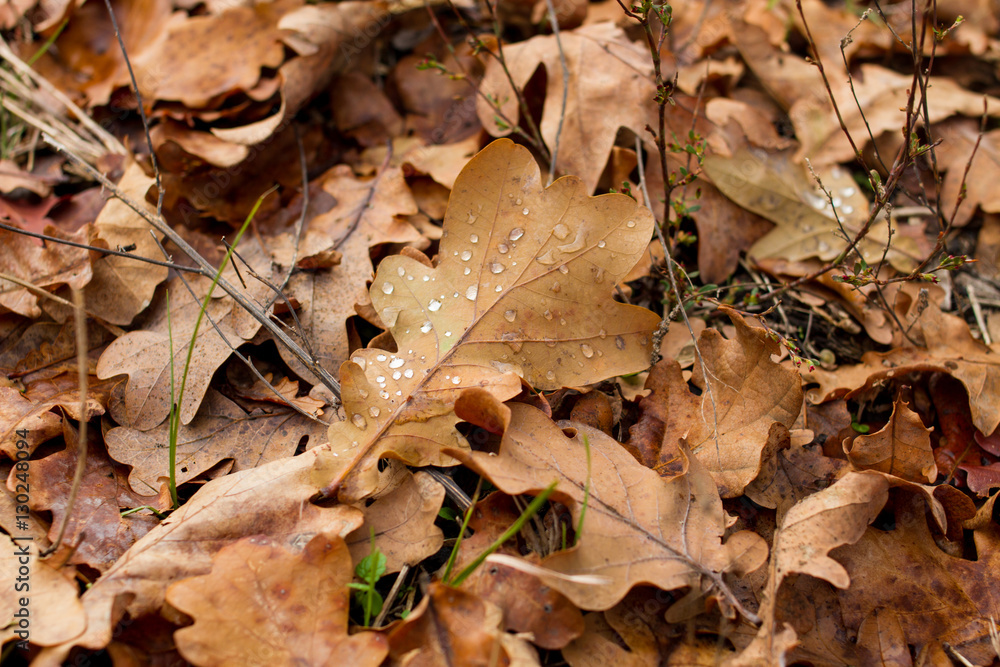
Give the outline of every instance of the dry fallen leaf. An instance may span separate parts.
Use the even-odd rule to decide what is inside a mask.
[[[764,451],[772,424],[793,425],[802,405],[801,381],[797,373],[772,361],[771,356],[781,349],[762,329],[749,327],[737,312],[722,307],[736,327],[736,338],[726,341],[716,329],[705,329],[697,344],[708,373],[711,392],[707,391],[701,364],[695,363],[693,382],[702,389],[701,396],[693,396],[682,376],[679,365],[673,360],[661,361],[651,372],[646,386],[654,392],[642,401],[643,418],[633,431],[629,445],[641,462],[666,476],[678,472],[679,440],[684,439],[691,451],[713,475],[723,497],[737,497],[759,473],[768,455]]]
[[[90,262],[88,251],[66,245],[50,243],[43,247],[35,239],[0,228],[0,272],[10,275],[43,289],[67,285],[78,289],[82,288],[92,279],[93,271]],[[30,318],[38,318],[43,314],[39,304],[40,297],[36,292],[0,278],[0,307]],[[68,237],[47,224],[44,233],[61,237]],[[87,238],[77,238],[75,242],[86,242]]]
[[[211,283],[207,278],[187,279],[199,300],[194,299],[178,277],[169,282],[169,321],[166,299],[158,299],[144,321],[142,330],[132,331],[112,342],[102,354],[97,367],[98,378],[106,379],[121,374],[130,375],[125,397],[125,425],[140,430],[149,430],[165,420],[172,404],[171,381],[178,392],[193,332],[204,295]],[[188,425],[194,419],[214,373],[232,353],[232,348],[240,345],[247,340],[236,332],[233,314],[235,302],[217,290],[206,310],[196,338],[184,394],[179,407],[181,422]],[[219,330],[224,334],[229,344],[220,337]],[[250,334],[249,339],[259,326],[258,322]],[[207,321],[208,316],[214,321],[216,327]],[[171,357],[171,337],[173,342]]]
[[[1000,354],[973,338],[965,321],[958,317],[942,312],[932,301],[916,320],[909,333],[910,337],[923,345],[896,348],[884,353],[874,352],[865,353],[861,364],[841,367],[835,371],[815,370],[805,375],[808,380],[819,382],[820,386],[809,391],[809,402],[818,403],[844,396],[852,397],[874,393],[887,380],[915,371],[937,371],[951,375],[960,381],[967,390],[973,423],[980,432],[986,434],[993,433],[1000,424],[1000,404],[994,399],[1000,391]]]
[[[464,665],[470,667],[504,666],[512,664],[507,650],[503,648],[501,641],[503,633],[500,627],[502,613],[497,607],[469,593],[449,587],[439,582],[432,582],[425,596],[407,619],[388,631],[391,664],[412,667],[430,667],[434,665]]]
[[[757,535],[744,531],[722,540],[726,527],[725,514],[712,478],[694,456],[688,460],[687,473],[668,481],[636,462],[619,444],[599,431],[580,426],[577,437],[568,437],[540,411],[522,404],[512,404],[512,419],[503,439],[499,457],[480,452],[448,451],[509,494],[537,493],[558,480],[553,497],[571,507],[575,522],[579,518],[588,476],[582,433],[587,435],[593,461],[588,504],[578,546],[549,556],[541,565],[564,574],[604,576],[604,583],[591,585],[545,576],[541,578],[582,608],[602,610],[614,606],[633,587],[646,582],[667,590],[696,585],[703,578],[718,587],[718,596],[728,596],[722,573],[754,571],[766,558],[766,544]]]
[[[849,461],[860,469],[872,469],[892,474],[912,482],[934,482],[938,473],[931,446],[930,432],[923,424],[919,416],[899,397],[895,402],[888,424],[878,431],[856,437],[849,447],[845,443],[845,452]]]
[[[7,534],[0,534],[0,546],[3,554],[0,558],[0,578],[10,584],[9,593],[0,599],[0,621],[4,629],[0,630],[0,642],[5,644],[12,639],[29,639],[34,646],[50,646],[71,640],[85,630],[86,622],[83,607],[79,601],[77,587],[72,577],[72,568],[68,568],[68,575],[53,566],[52,562],[39,557],[39,543],[29,540],[14,542]],[[19,620],[13,615],[20,610],[19,600],[28,597],[28,627],[22,630],[28,637],[14,633],[20,629]],[[23,590],[13,587],[19,576],[22,584],[28,582],[28,588]],[[27,574],[18,571],[22,567],[28,570]]]
[[[320,507],[310,503],[323,479],[334,472],[327,467],[327,460],[318,456],[319,447],[294,458],[283,459],[262,467],[232,474],[209,482],[167,519],[132,546],[81,598],[87,617],[86,632],[44,652],[37,659],[39,665],[60,665],[74,645],[98,651],[112,641],[114,628],[125,612],[135,619],[151,614],[158,615],[164,607],[164,592],[173,581],[210,573],[213,555],[227,545],[249,536],[264,535],[287,546],[299,546],[318,534],[345,536],[359,526],[362,520],[361,512],[348,506]],[[115,603],[121,599],[127,602],[123,605]],[[183,619],[171,618],[178,623]]]
[[[539,130],[550,150],[559,142],[557,170],[561,173],[579,175],[588,193],[593,191],[608,159],[619,129],[624,126],[641,135],[646,123],[655,123],[656,110],[652,103],[655,92],[650,75],[649,57],[642,47],[629,41],[622,30],[611,23],[600,23],[561,33],[561,49],[553,36],[537,36],[523,42],[504,47],[506,67],[490,59],[481,88],[482,94],[477,101],[477,111],[485,129],[496,136],[507,135],[511,129],[501,127],[495,108],[488,100],[493,99],[508,121],[516,124],[519,114],[518,97],[510,87],[511,81],[521,90],[538,68],[543,67],[547,74],[546,100]],[[565,53],[569,74],[565,119],[561,123],[563,87],[560,53]],[[600,69],[591,65],[598,60],[605,64]],[[687,132],[686,122],[677,133]],[[668,114],[679,113],[668,107]]]
[[[386,574],[398,572],[403,565],[414,565],[437,552],[443,544],[443,533],[435,524],[445,493],[444,488],[428,474],[421,472],[411,473],[406,469],[403,482],[390,492],[382,495],[369,505],[362,508],[364,515],[364,525],[347,536],[346,541],[355,563],[372,552],[371,534],[375,536],[375,546],[386,558]]]
[[[340,264],[327,270],[295,273],[289,283],[287,294],[302,304],[298,315],[301,336],[308,341],[318,361],[327,369],[336,368],[348,358],[349,349],[345,320],[355,314],[354,300],[349,296],[370,279],[373,269],[369,254],[370,248],[380,244],[414,242],[421,236],[403,217],[417,212],[416,205],[399,168],[389,168],[370,179],[359,179],[343,164],[324,173],[320,178],[324,192],[332,198],[333,206],[310,220],[306,247],[330,246],[344,255]],[[281,356],[296,373],[305,378],[313,376],[299,360],[279,344]]]
[[[71,563],[86,564],[101,572],[106,571],[139,539],[159,523],[150,513],[121,516],[120,512],[126,509],[148,506],[164,511],[171,504],[165,488],[152,487],[144,494],[135,493],[127,486],[125,469],[115,464],[99,446],[91,429],[91,441],[81,483],[65,532],[61,559]],[[32,482],[30,507],[35,511],[51,511],[53,520],[49,534],[51,541],[55,541],[67,511],[69,494],[77,464],[76,432],[65,426],[67,447],[62,451],[30,463],[29,477]]]
[[[375,632],[348,633],[349,582],[352,578],[351,558],[343,538],[320,533],[296,552],[267,537],[247,537],[223,548],[214,556],[211,573],[173,583],[167,591],[167,602],[195,619],[194,626],[181,628],[175,634],[178,649],[186,659],[197,665],[242,665],[287,664],[322,665],[345,664],[376,667],[388,653],[386,638]]]
[[[178,486],[197,477],[223,460],[233,459],[233,472],[259,466],[272,460],[293,456],[302,438],[308,437],[314,444],[325,436],[327,426],[307,419],[297,412],[285,408],[267,412],[257,410],[249,414],[226,397],[210,389],[195,419],[178,429],[176,451],[176,482]],[[109,455],[116,460],[133,468],[128,483],[138,493],[155,493],[169,473],[169,425],[165,422],[147,432],[125,427],[112,428],[105,435]]]
[[[748,252],[751,258],[780,258],[795,262],[814,257],[829,261],[837,257],[848,244],[845,232],[853,239],[867,219],[870,207],[866,197],[846,170],[837,167],[817,172],[836,207],[836,216],[827,198],[804,168],[793,162],[788,151],[771,153],[755,148],[742,148],[732,158],[712,155],[705,158],[704,169],[714,183],[727,197],[776,224],[776,228],[755,243]],[[875,222],[857,247],[868,262],[875,263],[885,257],[899,270],[910,270],[921,255],[912,239],[895,233],[887,253],[888,227],[884,220]]]
[[[898,497],[895,507],[895,527],[891,530],[869,529],[857,543],[837,549],[836,556],[842,561],[853,584],[849,589],[838,591],[847,627],[858,628],[876,609],[894,611],[905,619],[902,629],[907,643],[918,646],[934,642],[947,642],[974,664],[989,664],[997,657],[989,641],[990,617],[1000,617],[1000,604],[995,583],[1000,532],[995,524],[974,533],[977,561],[949,556],[937,546],[929,531],[922,502],[904,495]]]
[[[652,333],[660,319],[648,310],[612,301],[612,287],[631,269],[648,242],[653,216],[623,194],[588,198],[578,178],[566,177],[542,191],[539,170],[528,150],[501,139],[473,158],[456,181],[444,225],[437,266],[432,267],[402,254],[383,259],[371,289],[372,303],[395,340],[397,353],[374,349],[358,351],[340,368],[346,421],[332,424],[329,437],[337,456],[350,456],[363,470],[346,482],[346,498],[362,498],[373,491],[377,458],[390,455],[411,465],[446,464],[452,460],[440,452],[443,447],[463,447],[464,439],[455,429],[454,401],[464,389],[481,386],[501,401],[520,393],[522,380],[542,390],[580,385],[643,369],[648,363]],[[325,492],[339,490],[345,479],[332,479]]]
[[[858,541],[885,504],[888,497],[888,482],[878,474],[850,472],[827,489],[807,497],[788,510],[774,538],[767,582],[760,614],[763,622],[748,649],[747,657],[733,664],[747,664],[762,654],[769,660],[784,662],[783,653],[794,645],[794,636],[789,634],[790,626],[779,626],[775,618],[777,597],[782,584],[789,575],[801,573],[825,580],[844,590],[853,583],[845,567],[828,555],[833,548]]]

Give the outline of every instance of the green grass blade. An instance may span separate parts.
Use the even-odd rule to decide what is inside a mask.
[[[558,484],[558,480],[551,483],[548,487],[535,497],[525,510],[512,525],[471,563],[456,576],[449,584],[454,587],[458,586],[482,564],[488,556],[494,552],[508,540],[518,533],[522,528],[539,510],[547,500]]]

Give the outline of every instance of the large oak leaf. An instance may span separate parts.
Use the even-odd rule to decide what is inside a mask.
[[[605,610],[615,605],[636,585],[652,584],[668,591],[685,586],[700,587],[701,577],[716,584],[725,596],[722,573],[751,571],[763,564],[768,549],[761,537],[743,530],[722,543],[728,522],[712,477],[695,457],[688,458],[687,473],[667,481],[634,460],[618,443],[598,430],[581,426],[576,437],[570,438],[540,411],[524,404],[512,404],[512,420],[502,440],[500,455],[449,450],[508,494],[538,493],[555,480],[553,497],[569,506],[578,521],[588,486],[588,468],[582,435],[588,438],[592,461],[586,512],[576,547],[549,556],[542,565],[565,574],[605,577],[603,584],[587,584],[542,576],[543,580],[583,609]]]
[[[539,169],[528,151],[508,140],[498,140],[469,162],[456,182],[445,220],[438,262],[434,268],[401,254],[383,259],[371,290],[373,304],[396,341],[397,353],[373,349],[358,351],[340,368],[346,420],[330,427],[330,440],[337,456],[350,455],[362,470],[344,485],[343,477],[333,478],[324,491],[343,490],[342,499],[364,497],[374,489],[375,461],[387,455],[413,465],[448,464],[453,460],[440,452],[445,447],[464,447],[464,439],[455,429],[454,402],[463,390],[480,386],[502,401],[519,393],[522,381],[544,390],[596,382],[615,375],[639,371],[648,365],[652,334],[660,318],[645,309],[613,301],[612,288],[636,264],[648,241],[653,223],[652,214],[624,195],[587,196],[579,179],[566,176],[542,190]]]
[[[211,573],[177,582],[167,590],[167,599],[172,605],[196,619],[194,625],[177,630],[175,637],[181,654],[196,665],[238,665],[277,664],[328,665],[341,664],[378,666],[389,651],[384,636],[372,632],[363,632],[348,636],[349,583],[352,578],[351,555],[342,537],[319,534],[295,554],[280,543],[263,537],[248,537],[225,547],[215,555]]]

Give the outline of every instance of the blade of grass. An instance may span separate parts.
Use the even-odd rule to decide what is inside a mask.
[[[222,260],[216,272],[213,280],[203,300],[197,316],[188,347],[185,363],[180,382],[180,388],[176,395],[176,400],[172,400],[172,414],[176,411],[176,418],[172,418],[170,422],[169,445],[169,469],[171,494],[174,508],[178,507],[175,476],[176,462],[176,446],[180,422],[179,407],[182,403],[187,379],[195,345],[201,323],[215,289],[227,264],[231,259],[234,251],[265,198],[277,189],[277,184],[259,196]],[[173,349],[171,341],[171,385],[172,399],[174,398],[173,385]],[[168,331],[169,329],[169,307],[168,309]]]
[[[457,557],[459,548],[466,531],[473,511],[478,500],[483,478],[480,478],[470,503],[464,514],[463,521],[460,531],[449,557],[442,580],[447,581]]]
[[[521,529],[539,510],[547,500],[558,484],[557,479],[531,501],[529,505],[513,524],[471,563],[448,583],[454,587],[458,586],[481,565],[484,560],[508,540],[518,533]]]
[[[583,500],[575,535],[574,544],[578,544],[582,535],[584,520],[588,505],[590,492],[591,480],[592,461],[591,450],[588,436],[584,433],[582,436],[586,454],[587,474]]]

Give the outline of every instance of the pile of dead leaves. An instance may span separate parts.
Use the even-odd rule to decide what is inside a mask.
[[[16,594],[0,597],[4,649],[43,666],[106,655],[116,664],[589,665],[721,664],[902,665],[992,664],[998,657],[1000,530],[993,508],[1000,482],[1000,346],[949,308],[971,284],[992,299],[1000,235],[993,181],[998,134],[979,134],[979,118],[999,116],[996,76],[982,67],[998,49],[996,18],[978,5],[960,8],[969,20],[939,42],[924,132],[938,144],[939,198],[982,263],[941,288],[903,281],[857,289],[824,273],[787,293],[783,308],[763,316],[752,298],[836,260],[867,220],[872,198],[829,99],[865,150],[894,154],[911,77],[892,59],[913,36],[908,4],[875,23],[821,2],[692,3],[677,8],[660,58],[677,85],[664,119],[668,133],[692,142],[660,163],[648,127],[658,127],[657,92],[647,42],[616,2],[555,2],[561,35],[548,31],[545,1],[441,6],[364,2],[121,0],[113,3],[151,131],[147,148],[128,69],[103,4],[24,1],[2,10],[5,118],[24,127],[2,137],[0,279],[0,469],[8,480],[0,499],[0,569]],[[655,233],[662,183],[690,165],[692,152],[704,159],[695,184],[676,194],[690,245],[675,254],[707,294],[730,279],[728,307],[691,298],[685,320],[662,327],[667,270]],[[888,279],[912,271],[935,245],[924,213],[878,219],[853,256]],[[325,382],[208,276],[187,271],[178,238],[216,265],[260,196],[272,186],[221,276],[340,382]],[[42,132],[58,137],[118,184],[113,198],[61,153],[42,149]],[[824,29],[813,54],[838,76],[829,92],[802,49],[807,24]],[[171,413],[176,402],[175,508],[169,484]],[[178,234],[154,233],[125,197]],[[544,493],[548,502],[511,536],[531,500]],[[385,602],[371,617],[361,607],[366,586]],[[72,291],[82,292],[86,330],[75,326]],[[904,186],[915,191],[930,174],[915,167]],[[457,585],[455,575],[492,552]],[[554,180],[538,167],[552,157]]]

